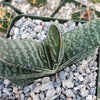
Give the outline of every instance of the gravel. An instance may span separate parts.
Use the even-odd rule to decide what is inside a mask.
[[[96,62],[97,55],[98,53],[98,49],[96,49],[95,53],[92,55],[83,60],[73,64],[69,66],[66,66],[64,69],[57,73],[57,78],[56,75],[40,78],[36,80],[31,84],[27,86],[23,87],[20,87],[13,84],[8,80],[6,79],[0,79],[0,85],[1,89],[0,90],[0,97],[9,99],[14,100],[16,99],[21,100],[67,100],[65,99],[70,100],[96,100],[96,76],[94,74],[98,68],[97,67],[97,66],[91,66],[89,65],[92,60],[92,64],[94,64],[94,62]],[[83,74],[81,74],[78,70],[77,72],[79,66],[83,70]],[[89,72],[87,74],[86,70],[87,68],[91,70],[92,72],[93,73]],[[79,78],[80,76],[84,78],[85,79],[81,82]],[[64,74],[65,74],[64,79],[60,76]],[[87,66],[86,67],[85,69],[83,65],[82,67],[82,64]],[[95,67],[97,68],[94,70],[92,69],[95,68]],[[71,76],[69,79],[68,76]],[[73,73],[73,75],[70,74]],[[93,59],[94,58],[96,59]],[[89,59],[91,60],[88,60]],[[73,69],[75,70],[72,70]]]
[[[65,32],[69,31],[78,27],[74,21],[69,21],[62,24],[57,21],[57,20],[53,22],[54,21],[44,22],[42,20],[38,20],[34,19],[33,20],[29,18],[22,17],[22,18],[17,21],[14,25],[10,31],[10,38],[15,39],[34,39],[40,41],[45,39],[47,34],[47,32],[51,24],[56,24],[58,27],[61,33],[65,33]],[[20,26],[19,28],[19,24],[18,22],[22,22],[24,19],[25,21],[24,20],[23,24],[20,25]],[[63,73],[64,72],[60,73],[63,74]],[[63,78],[65,77],[60,77]],[[18,25],[16,24],[18,23]],[[62,76],[61,74],[60,76]]]
[[[46,16],[46,17],[51,15],[52,13],[52,11],[53,13],[59,4],[60,0],[47,0],[47,2],[44,6],[38,7],[34,6],[30,6],[30,4],[26,1],[28,0],[12,0],[11,4],[12,2],[12,6],[13,5],[18,8],[23,12],[26,14],[30,14],[40,16]]]
[[[67,100],[96,100],[96,81],[97,75],[96,71],[98,70],[97,63],[97,58],[98,50],[97,48],[93,55],[90,56],[85,59],[69,66],[67,66],[62,70],[55,75],[46,77],[40,78],[36,80],[31,84],[27,86],[24,87],[20,87],[13,84],[8,80],[6,79],[0,79],[0,99],[5,98],[12,100],[16,100],[14,99],[21,100]],[[8,38],[15,39],[34,39],[39,41],[44,40],[47,34],[49,27],[52,23],[57,25],[59,28],[61,33],[64,33],[75,28],[76,28],[82,24],[80,23],[79,22],[77,26],[74,21],[69,21],[63,24],[61,24],[57,21],[53,22],[52,21],[48,22],[44,22],[41,20],[33,20],[29,18],[22,17],[22,18],[15,23],[10,32],[10,37]],[[30,6],[26,1],[22,6],[23,0],[12,0],[12,4],[16,6],[19,6],[19,8],[23,8],[22,11],[24,11],[26,13],[30,13],[36,15],[46,16],[50,16],[51,12],[56,8],[59,3],[55,0],[51,2],[51,0],[47,0],[47,2],[49,2],[47,6],[45,5],[44,7],[36,8],[38,7],[30,7]],[[71,3],[70,5],[68,4],[66,4],[66,8],[62,7],[63,11],[59,10],[59,14],[55,17],[59,16],[59,18],[66,18],[70,19],[71,12],[75,7],[75,5]],[[50,11],[48,8],[50,3]],[[70,9],[69,8],[71,6],[73,7]],[[67,10],[65,9],[68,9],[69,9],[68,13]],[[51,7],[52,8],[54,9],[51,10]],[[55,6],[53,5],[58,4]],[[26,5],[23,5],[25,4],[26,2]],[[34,10],[30,10],[33,9],[34,8]],[[62,12],[63,14],[63,15],[61,14]],[[57,0],[59,1],[61,0]],[[19,3],[20,1],[20,5]],[[57,74],[57,78],[56,76]]]

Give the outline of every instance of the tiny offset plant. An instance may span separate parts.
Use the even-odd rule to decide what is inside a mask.
[[[33,6],[42,6],[45,2],[46,4],[46,0],[26,0]]]
[[[41,77],[54,74],[61,70],[62,69],[66,66],[82,59],[92,54],[95,50],[95,48],[99,47],[100,45],[100,30],[99,32],[100,26],[100,19],[98,18],[79,27],[78,28],[71,31],[67,32],[62,35],[57,27],[57,26],[52,24],[49,29],[48,32],[47,36],[44,41],[39,42],[32,40],[13,40],[5,39],[0,37],[0,77],[4,78],[8,78],[10,80],[14,83],[21,86],[21,85],[25,85],[30,84],[34,80]]]
[[[100,3],[100,0],[92,0],[93,3]]]
[[[9,10],[8,11],[7,6],[2,6],[4,5],[0,4],[0,32],[6,32],[9,26],[11,20],[14,16],[14,15],[11,10]]]

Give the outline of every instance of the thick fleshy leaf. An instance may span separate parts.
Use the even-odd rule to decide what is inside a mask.
[[[21,78],[22,76],[32,77],[30,75],[34,73],[35,74],[35,73],[40,73],[32,70],[26,70],[27,69],[19,68],[19,67],[12,67],[12,66],[5,65],[4,63],[1,62],[0,64],[0,78],[9,78],[9,79],[14,79],[14,78]],[[29,75],[29,76],[28,76]],[[24,78],[24,77],[23,77]],[[25,78],[26,78],[26,77]]]
[[[44,45],[48,58],[50,62],[50,69],[54,69],[60,64],[61,64],[64,52],[63,49],[64,51],[63,47],[62,38],[61,34],[58,29],[55,25],[51,25],[48,32],[46,39],[44,41]]]
[[[62,37],[59,35],[61,35],[55,25],[51,25],[47,36],[45,40],[42,42],[38,42],[31,40],[12,40],[0,38],[0,62],[4,63],[4,67],[7,66],[17,68],[17,67],[20,68],[24,69],[33,70],[33,73],[29,72],[31,73],[21,73],[19,78],[16,76],[11,78],[11,81],[15,82],[17,84],[27,84],[31,82],[30,78],[35,79],[48,75],[51,75],[55,73],[63,68],[67,65],[72,64],[72,63],[84,58],[85,57],[86,57],[92,53],[96,47],[100,46],[100,35],[99,31],[100,27],[100,19],[97,19],[93,21],[83,25],[80,27],[76,29],[63,34],[63,44],[62,43]],[[19,83],[16,82],[21,80],[23,81]],[[63,46],[64,44],[64,52],[63,50]],[[27,82],[27,79],[29,79],[29,82]],[[63,53],[64,53],[64,57],[63,57]],[[62,62],[62,57],[63,59],[63,61]],[[51,69],[53,70],[50,70]]]
[[[27,0],[31,5],[36,5],[41,6],[47,1],[45,0]]]
[[[74,57],[87,51],[95,48],[99,46],[100,46],[100,30],[99,32],[100,26],[100,19],[95,19],[97,20],[94,20],[91,22],[85,24],[74,30],[68,32],[63,35],[64,49],[64,54],[65,52],[64,57],[64,62],[68,61],[70,59],[74,58]]]
[[[35,71],[40,71],[48,69],[48,62],[46,61],[46,57],[45,52],[41,46],[42,46],[41,43],[31,40],[12,40],[1,38],[0,39],[0,61],[4,63],[6,64],[4,65],[7,65],[15,67],[19,67],[27,69],[31,70],[29,69],[31,69]],[[42,59],[43,58],[45,59]]]
[[[59,66],[61,67],[58,67],[55,71],[55,73],[68,66],[81,60],[85,59],[87,57],[92,55],[95,51],[95,49],[90,49],[92,50],[89,50],[85,52],[84,52],[81,54],[79,54],[70,59],[63,63],[61,63],[63,64]],[[65,60],[65,59],[64,58],[64,60]]]

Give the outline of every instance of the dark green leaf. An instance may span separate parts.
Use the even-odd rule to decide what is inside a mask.
[[[60,64],[61,64],[64,52],[63,49],[63,45],[62,38],[61,34],[58,29],[55,25],[51,25],[48,32],[46,39],[44,41],[44,45],[48,58],[50,63],[50,67],[48,68],[53,69],[54,69]]]

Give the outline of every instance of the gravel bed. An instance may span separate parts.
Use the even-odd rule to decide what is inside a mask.
[[[71,19],[73,11],[75,11],[77,7],[76,7],[74,3],[67,3],[59,9],[58,13],[56,13],[54,17],[57,18],[67,19]],[[100,11],[100,3],[93,3],[92,0],[74,0],[80,2],[81,2],[81,3],[86,5],[97,10],[98,11]]]
[[[39,7],[33,6],[35,7],[31,6],[30,5],[27,1],[28,0],[12,0],[12,2],[11,2],[14,6],[18,8],[26,14],[30,14],[39,16],[43,16],[50,17],[50,16],[55,10],[59,4],[61,0],[47,0],[47,1],[46,5]],[[71,16],[74,10],[77,8],[74,4],[75,3],[66,3],[64,7],[63,5],[62,7],[55,16],[56,18],[71,19]],[[77,0],[75,1],[81,2],[81,3],[92,7],[93,8],[94,8],[98,11],[100,11],[100,3],[94,3],[90,2],[93,0]]]
[[[47,0],[47,3],[43,6],[39,7],[35,6],[30,6],[30,4],[26,1],[28,0],[12,0],[11,4],[12,2],[12,6],[13,5],[18,8],[23,12],[26,14],[28,13],[29,14],[40,16],[46,16],[50,17],[50,16],[52,13],[52,11],[53,13],[59,4],[60,0]]]
[[[93,55],[88,57],[87,58],[72,65],[68,66],[65,67],[65,68],[55,75],[47,77],[40,78],[36,80],[31,84],[27,86],[23,87],[19,87],[12,84],[9,80],[5,79],[6,80],[0,79],[0,97],[3,98],[7,98],[7,100],[16,100],[14,99],[21,100],[96,100],[96,95],[95,97],[96,89],[96,79],[97,75],[96,70],[98,69],[97,64],[96,57],[97,59],[98,50],[98,48]]]
[[[52,76],[45,77],[37,79],[38,80],[33,81],[33,83],[29,85],[24,87],[20,87],[13,84],[7,79],[0,79],[0,97],[3,98],[7,98],[7,100],[16,100],[14,99],[21,100],[96,100],[96,89],[97,73],[96,71],[98,70],[97,63],[96,58],[97,60],[98,49],[96,49],[93,55],[90,56],[85,59],[82,60],[69,66],[66,66],[64,69]],[[68,31],[77,27],[75,22],[71,21],[61,24],[57,21],[53,22],[52,21],[48,22],[44,22],[41,20],[33,20],[29,18],[27,18],[27,19],[23,17],[17,21],[14,25],[10,32],[10,38],[15,39],[26,39],[26,38],[30,39],[34,39],[40,41],[44,39],[46,37],[47,31],[50,25],[51,24],[53,23],[57,25],[62,33],[67,30]],[[25,26],[24,31],[20,30]],[[28,28],[30,32],[25,32]],[[60,28],[60,26],[63,27],[65,27],[66,30],[63,29],[65,28]],[[24,23],[22,24],[21,20],[22,21],[23,19]],[[34,34],[37,36],[33,37],[31,35],[35,36],[34,35]],[[37,39],[38,34],[40,34],[40,35]],[[41,34],[44,32],[46,34]],[[81,23],[77,24],[80,25],[81,25]],[[25,38],[25,36],[28,33],[28,34]],[[31,37],[33,38],[28,38]],[[15,34],[12,34],[13,33]]]
[[[73,11],[75,11],[76,7],[74,3],[66,3],[64,7],[63,5],[59,10],[58,13],[56,13],[54,17],[57,18],[67,19],[71,19]]]
[[[57,20],[53,22],[54,21],[44,22],[41,20],[37,20],[33,19],[33,20],[29,18],[22,17],[22,18],[17,21],[12,28],[10,32],[10,38],[13,39],[19,38],[20,39],[27,39],[25,38],[30,39],[34,39],[39,41],[44,40],[45,36],[46,38],[47,32],[48,30],[50,25],[52,24],[56,24],[58,27],[61,33],[64,33],[71,30],[76,28],[82,24],[80,23],[79,22],[77,26],[76,23],[74,21],[70,21],[66,22],[63,24],[59,23]]]

